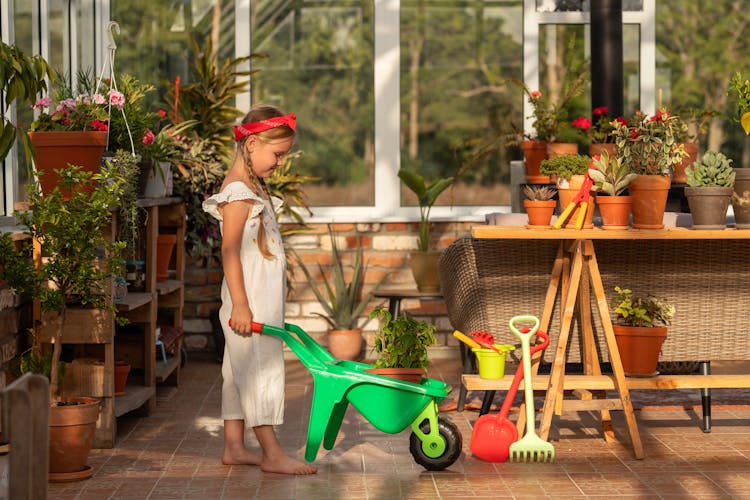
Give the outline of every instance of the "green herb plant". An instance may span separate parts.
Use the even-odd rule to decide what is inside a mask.
[[[630,289],[622,288],[616,285],[615,289],[616,295],[611,302],[611,306],[615,313],[618,319],[618,323],[627,326],[644,327],[665,326],[670,325],[675,313],[675,308],[663,299],[649,295],[645,297],[636,296]]]
[[[380,355],[374,364],[375,368],[425,368],[429,365],[428,347],[437,343],[434,334],[436,329],[435,325],[414,319],[404,314],[400,315],[394,319],[388,310],[381,306],[371,312],[370,319],[376,318],[380,319],[380,328],[376,334],[374,341],[375,351]]]

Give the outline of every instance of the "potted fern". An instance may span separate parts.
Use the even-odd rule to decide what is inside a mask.
[[[378,318],[380,322],[380,327],[375,337],[374,344],[375,350],[379,356],[372,368],[365,371],[393,378],[419,383],[424,375],[429,362],[428,353],[428,347],[437,343],[434,334],[436,329],[435,325],[420,321],[403,314],[393,318],[390,312],[382,306],[373,310],[370,315],[370,319]]]
[[[686,168],[687,185],[684,190],[692,216],[694,229],[722,229],[726,227],[725,221],[728,207],[732,197],[735,178],[735,173],[731,165],[732,161],[721,152],[707,151],[700,159]]]
[[[327,337],[329,350],[336,359],[359,360],[361,355],[363,337],[360,316],[372,298],[384,277],[379,280],[368,293],[364,293],[365,278],[367,269],[361,246],[355,252],[353,262],[349,265],[345,264],[337,244],[336,233],[329,227],[329,234],[331,243],[332,263],[330,271],[326,272],[322,266],[318,263],[319,281],[298,257],[297,263],[310,284],[311,289],[325,313],[315,313],[326,321],[329,326]]]

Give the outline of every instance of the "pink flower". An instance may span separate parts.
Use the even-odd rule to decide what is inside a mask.
[[[531,91],[529,94],[530,97],[535,99],[543,97],[541,91],[537,90],[533,90],[535,91]]]
[[[52,98],[48,96],[47,97],[41,98],[36,101],[33,106],[33,109],[40,110],[46,109],[50,107],[52,103]]]
[[[582,116],[575,119],[571,122],[572,126],[573,126],[582,130],[588,130],[591,126],[591,120]]]
[[[125,103],[125,100],[123,94],[113,89],[108,91],[108,96],[111,104],[119,109],[122,109]]]
[[[103,95],[96,93],[93,97],[93,103],[102,105],[105,104],[106,104],[106,100]]]
[[[592,112],[593,116],[600,116],[607,115],[608,113],[608,109],[605,105],[600,107],[594,108]]]
[[[153,132],[149,129],[146,129],[146,130],[143,137],[142,142],[145,145],[151,145],[153,142],[155,137]]]

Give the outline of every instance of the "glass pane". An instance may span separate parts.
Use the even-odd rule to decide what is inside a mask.
[[[253,3],[251,16],[252,52],[267,54],[268,58],[254,60],[253,67],[260,72],[253,74],[252,101],[275,104],[287,111],[292,111],[299,117],[297,146],[303,153],[296,167],[301,174],[319,177],[319,182],[305,185],[305,192],[310,206],[366,206],[374,204],[374,175],[373,0],[347,0],[342,1],[310,1],[291,3],[264,1]]]
[[[39,53],[32,37],[33,16],[32,6],[29,2],[22,0],[15,0],[14,5],[13,27],[15,39],[15,44],[27,55]],[[18,202],[26,199],[24,186],[28,180],[27,162],[21,142],[16,140],[17,178],[16,186],[11,186],[14,190],[14,199]],[[33,121],[33,112],[28,106],[16,106],[16,121],[27,126]],[[2,215],[10,215],[14,208],[1,206]],[[2,191],[4,194],[6,187],[6,179],[2,178]],[[5,197],[4,195],[1,202],[4,203]]]
[[[522,95],[518,86],[507,83],[509,79],[522,79],[522,2],[484,1],[467,3],[455,0],[441,1],[402,1],[401,20],[401,166],[417,171],[430,180],[454,175],[461,165],[469,161],[473,165],[451,195],[438,199],[438,205],[510,205],[509,162],[513,151],[506,148],[503,136],[522,126]],[[415,205],[416,200],[412,193],[402,189],[402,205]]]

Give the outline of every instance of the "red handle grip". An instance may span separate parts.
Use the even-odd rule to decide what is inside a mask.
[[[253,322],[251,324],[251,328],[253,333],[262,333],[263,323]],[[232,324],[231,323],[231,318],[228,322],[228,327],[229,325],[231,329]]]

